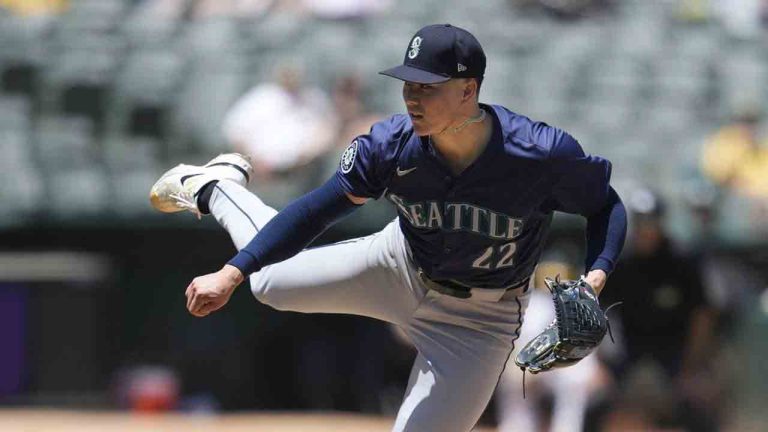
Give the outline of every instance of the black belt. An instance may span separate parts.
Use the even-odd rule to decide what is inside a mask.
[[[465,285],[453,280],[443,280],[437,281],[430,279],[422,269],[418,269],[417,271],[420,278],[427,288],[441,293],[447,295],[459,298],[465,299],[473,297],[471,291],[474,288]],[[530,278],[527,278],[522,281],[506,287],[494,288],[500,290],[507,291],[525,287],[523,293],[527,291]]]

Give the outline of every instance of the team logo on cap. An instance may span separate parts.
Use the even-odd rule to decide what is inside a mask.
[[[408,56],[410,59],[414,59],[418,56],[421,44],[423,39],[419,36],[416,36],[412,41],[410,48],[411,48],[408,52]]]
[[[342,173],[346,174],[350,172],[354,164],[355,159],[358,145],[358,141],[354,140],[347,148],[344,152],[341,157],[340,168]]]

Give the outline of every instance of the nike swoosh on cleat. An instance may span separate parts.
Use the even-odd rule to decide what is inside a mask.
[[[202,173],[198,173],[196,174],[191,174],[183,176],[180,179],[180,183],[183,185],[186,180],[188,179],[196,176],[203,175]]]
[[[400,169],[400,167],[397,167],[396,172],[397,176],[402,177],[400,176],[404,176],[412,172],[417,169],[417,167],[413,167],[409,169],[403,170]]]

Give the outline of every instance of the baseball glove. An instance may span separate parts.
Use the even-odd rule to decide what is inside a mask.
[[[601,309],[595,291],[584,279],[560,281],[559,277],[554,280],[546,277],[545,281],[552,294],[557,318],[544,331],[529,342],[516,356],[515,363],[523,370],[534,374],[554,368],[564,367],[574,364],[592,352],[600,343],[610,327],[605,312]]]

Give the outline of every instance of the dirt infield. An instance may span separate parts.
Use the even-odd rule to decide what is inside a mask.
[[[218,415],[184,414],[176,414],[141,415],[122,412],[100,412],[24,409],[0,409],[0,431],[7,432],[175,432],[201,432],[205,431],[228,432],[262,431],[268,432],[367,432],[390,431],[393,419],[342,413],[280,413],[266,412]],[[478,428],[476,432],[492,432],[494,429]]]

